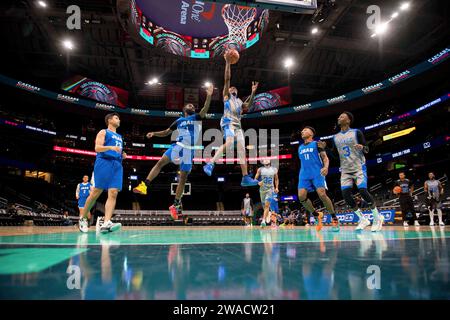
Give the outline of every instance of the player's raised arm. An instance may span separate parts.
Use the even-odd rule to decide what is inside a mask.
[[[176,130],[177,125],[177,121],[174,121],[170,126],[170,127],[164,130],[155,132],[150,132],[146,134],[146,138],[151,139],[149,138],[156,137],[165,137],[169,135],[175,130]]]
[[[214,87],[215,86],[211,85],[207,88],[207,95],[205,103],[203,107],[200,111],[199,114],[201,118],[204,118],[209,110]]]
[[[228,55],[228,51],[226,51],[224,55],[224,56],[226,63],[225,68],[224,81],[223,96],[224,100],[229,98],[229,92],[231,76],[231,69],[230,56]]]
[[[106,131],[105,130],[101,130],[97,135],[96,137],[95,144],[95,152],[99,153],[102,152],[110,151],[111,150],[115,151],[119,153],[121,152],[121,148],[118,146],[104,146],[105,141]]]
[[[252,84],[252,88],[251,95],[244,101],[243,106],[243,111],[246,111],[253,103],[257,88],[258,88],[259,83],[255,81],[253,81]]]

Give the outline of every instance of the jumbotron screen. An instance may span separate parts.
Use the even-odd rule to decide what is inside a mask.
[[[128,102],[128,98],[129,94],[126,90],[99,82],[80,75],[75,75],[70,78],[65,80],[61,87],[65,91],[89,98],[93,100],[117,106],[121,108],[126,108]]]
[[[287,105],[291,103],[291,90],[289,86],[283,87],[257,94],[255,97],[253,102],[248,111],[250,113],[252,112],[268,110],[274,108]]]
[[[163,6],[159,0],[144,1],[140,0],[131,0],[131,20],[141,40],[140,43],[145,43],[162,49],[173,54],[185,57],[201,59],[207,59],[222,56],[229,42],[235,42],[234,35],[229,36],[229,29],[224,18],[224,12],[230,5],[226,4],[200,1],[165,0]],[[246,21],[241,17],[240,22],[238,16],[244,12],[234,12],[240,8],[229,11],[229,23],[240,23],[243,30],[239,36],[244,40],[234,46],[238,51],[242,51],[252,46],[259,41],[269,20],[269,11],[258,8],[249,8],[245,15]]]

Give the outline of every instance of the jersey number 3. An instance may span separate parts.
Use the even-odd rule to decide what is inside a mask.
[[[343,149],[345,153],[344,152],[344,157],[349,157],[351,152],[350,153],[350,148],[349,146],[345,146],[341,149]]]

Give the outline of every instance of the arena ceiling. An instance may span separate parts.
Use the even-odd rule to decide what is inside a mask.
[[[412,1],[410,10],[396,19],[388,33],[382,38],[371,38],[365,23],[368,17],[366,10],[369,5],[380,5],[382,17],[388,16],[397,9],[402,1],[344,0],[319,0],[325,19],[322,23],[312,23],[313,15],[270,11],[270,24],[260,42],[242,53],[240,62],[233,69],[232,83],[245,92],[249,91],[252,79],[260,81],[262,90],[288,85],[288,73],[283,67],[283,57],[292,56],[296,64],[291,70],[290,81],[296,103],[325,98],[370,84],[426,59],[447,45],[450,38],[449,17],[449,1],[426,0]],[[34,0],[0,1],[0,21],[3,44],[2,49],[6,54],[1,63],[2,73],[18,79],[27,80],[46,88],[57,89],[63,79],[74,73],[130,90],[130,104],[154,106],[160,108],[165,99],[164,91],[167,84],[201,86],[205,80],[213,81],[219,88],[223,82],[223,64],[221,60],[197,60],[172,55],[155,48],[145,48],[134,42],[123,29],[115,1],[89,0],[84,1],[62,0],[49,0],[47,9],[40,8]],[[81,30],[70,31],[66,27],[66,8],[75,3],[81,8],[82,20]],[[68,54],[61,48],[61,40],[69,35],[77,47]],[[158,76],[163,85],[151,88],[145,84],[152,76]],[[311,29],[314,25],[320,30],[316,35],[311,34]]]

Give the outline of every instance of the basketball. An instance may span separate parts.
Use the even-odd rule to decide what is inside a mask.
[[[394,194],[397,194],[401,193],[402,190],[400,186],[395,186],[393,190]]]
[[[238,51],[235,49],[231,49],[226,53],[230,58],[230,63],[232,64],[236,64],[239,60],[240,56]]]

